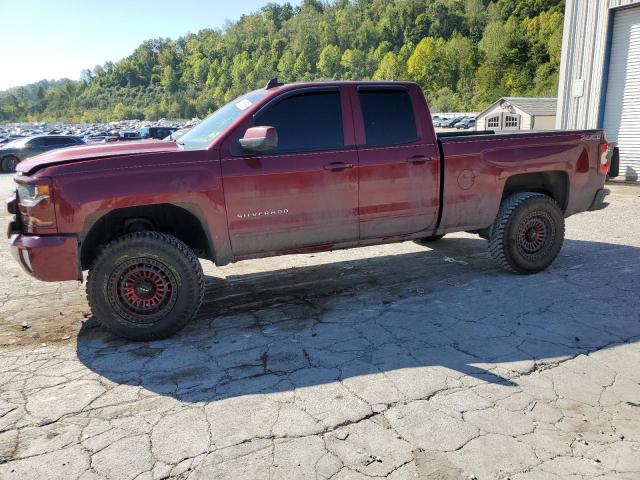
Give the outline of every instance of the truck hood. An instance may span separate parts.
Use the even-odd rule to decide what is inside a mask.
[[[167,152],[181,150],[175,142],[163,141],[141,141],[139,142],[126,142],[110,144],[88,145],[58,149],[35,156],[25,160],[19,163],[16,170],[24,174],[28,174],[51,165],[56,165],[92,159],[141,154]]]

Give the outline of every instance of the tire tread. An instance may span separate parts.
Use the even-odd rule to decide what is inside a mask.
[[[102,326],[116,335],[123,336],[122,332],[117,330],[108,322],[96,315],[97,307],[97,297],[100,293],[96,284],[94,272],[104,263],[109,253],[116,249],[126,247],[127,244],[139,241],[148,241],[161,243],[174,249],[181,255],[187,259],[196,277],[198,293],[197,305],[194,312],[200,308],[204,298],[204,275],[199,260],[192,250],[182,241],[171,235],[156,231],[140,231],[121,236],[102,246],[97,254],[88,274],[86,292],[87,300],[95,318]],[[138,340],[156,340],[168,337],[183,328],[191,319],[194,315],[183,314],[168,328],[156,331],[145,331],[143,335],[131,339]]]
[[[494,261],[504,270],[514,273],[528,273],[521,270],[516,269],[509,260],[506,252],[507,244],[505,239],[509,222],[515,211],[525,203],[533,199],[538,198],[552,203],[555,208],[559,208],[554,199],[545,194],[534,192],[519,192],[513,194],[502,201],[496,218],[490,230],[489,243],[489,252]],[[562,243],[564,235],[564,229],[558,234]]]

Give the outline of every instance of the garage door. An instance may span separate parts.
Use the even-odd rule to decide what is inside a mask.
[[[620,175],[625,176],[629,180],[637,181],[640,174],[640,8],[615,11],[613,30],[604,122],[604,126],[608,139],[618,142],[620,154]]]

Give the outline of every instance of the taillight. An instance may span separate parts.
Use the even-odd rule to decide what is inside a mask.
[[[18,199],[18,208],[25,228],[28,233],[34,233],[39,234],[56,232],[55,214],[50,182],[46,179],[37,179],[39,180],[18,181],[18,187],[17,191]]]
[[[601,175],[607,175],[609,168],[609,157],[610,159],[609,144],[607,143],[600,143],[600,153],[598,169],[598,173]]]

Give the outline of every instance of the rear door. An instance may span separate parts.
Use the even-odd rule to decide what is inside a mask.
[[[425,100],[419,92],[412,92],[408,87],[383,85],[360,85],[354,93],[354,116],[359,162],[359,207],[360,239],[365,243],[369,239],[408,235],[424,231],[427,235],[435,225],[439,204],[439,155]]]
[[[44,137],[44,148],[47,150],[51,150],[55,149],[60,148],[64,145],[65,145],[65,140],[60,137],[51,136],[49,137]]]
[[[312,87],[286,92],[269,102],[234,133],[227,149],[223,145],[222,170],[230,238],[234,255],[239,257],[296,250],[316,246],[327,248],[339,244],[358,243],[357,192],[357,154],[354,143],[352,116],[348,97],[337,87]],[[274,126],[278,133],[278,148],[267,153],[249,155],[242,152],[237,141],[250,126]]]

